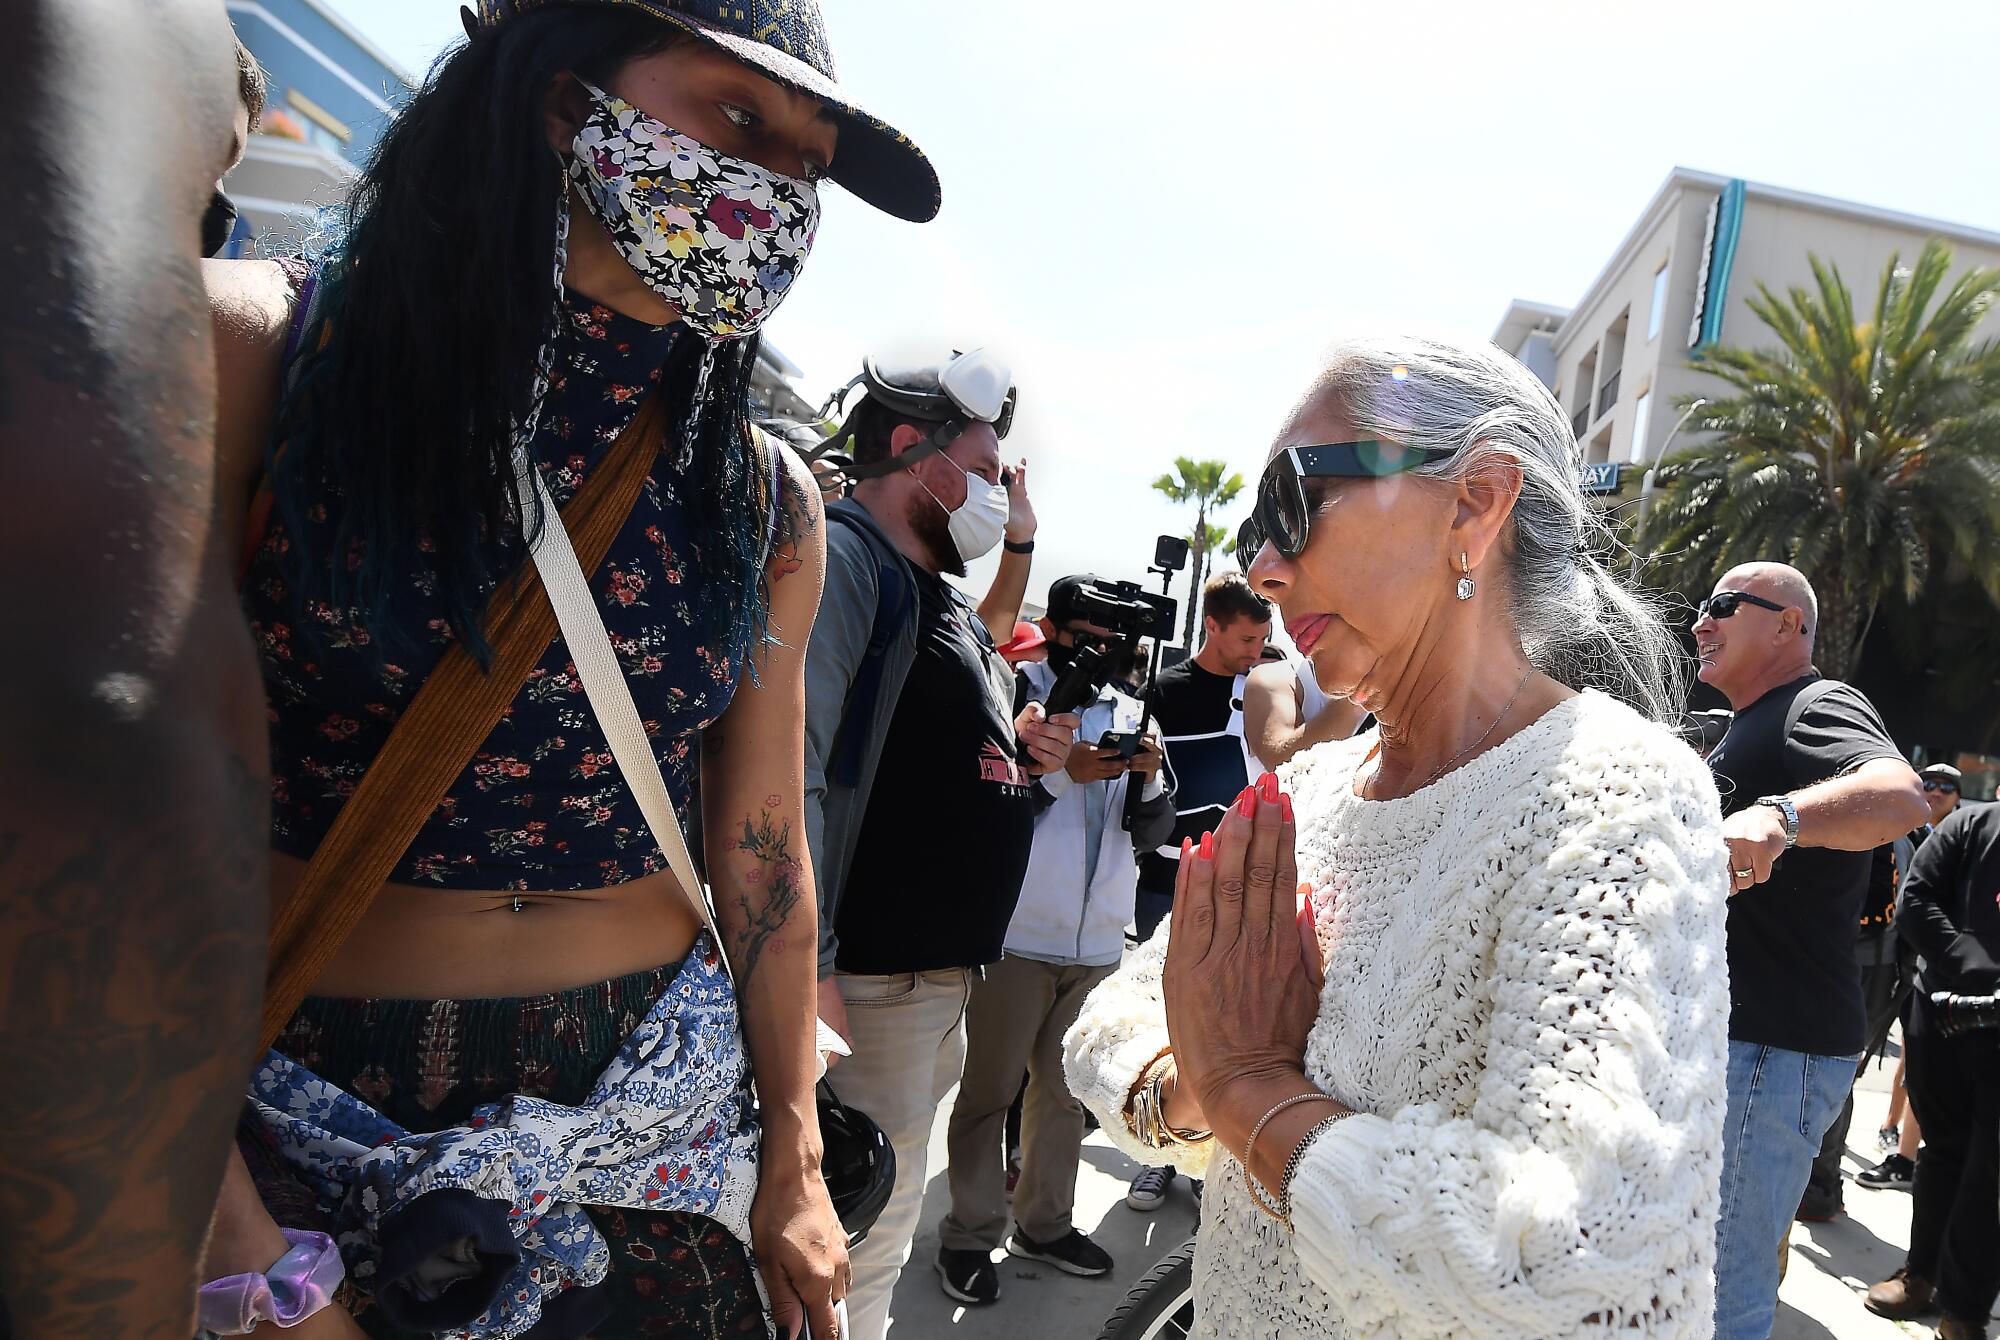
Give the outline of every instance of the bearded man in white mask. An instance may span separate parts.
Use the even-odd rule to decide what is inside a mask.
[[[1013,675],[995,645],[1010,636],[1026,584],[1036,525],[1020,466],[1003,468],[999,444],[1011,422],[1014,394],[1010,371],[978,351],[905,367],[870,358],[853,384],[866,391],[827,447],[848,457],[840,469],[855,483],[850,499],[829,505],[825,591],[806,659],[806,819],[820,902],[820,1013],[853,1047],[829,1077],[841,1101],[873,1117],[894,1145],[896,1191],[864,1240],[849,1252],[855,1279],[846,1300],[854,1340],[879,1340],[887,1330],[889,1301],[914,1236],[927,1174],[926,1153],[933,1116],[963,1067],[965,1007],[973,975],[999,958],[1029,860],[1034,823],[1033,780],[1064,768],[1078,724],[1073,716],[1046,717],[1037,703],[1016,713]],[[994,586],[979,609],[944,579],[1004,542],[1006,548]]]

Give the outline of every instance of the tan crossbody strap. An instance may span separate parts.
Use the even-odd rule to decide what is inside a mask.
[[[372,899],[504,713],[557,634],[558,620],[533,564],[524,564],[520,574],[493,592],[485,612],[485,628],[494,653],[490,670],[483,671],[461,643],[449,649],[418,691],[308,863],[305,873],[271,928],[261,1047],[269,1048],[367,910]],[[594,573],[630,514],[664,437],[664,407],[652,394],[560,515],[584,573]]]

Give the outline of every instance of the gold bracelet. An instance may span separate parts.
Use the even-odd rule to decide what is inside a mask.
[[[1150,1150],[1165,1150],[1175,1146],[1197,1146],[1213,1140],[1213,1131],[1176,1128],[1166,1120],[1163,1087],[1166,1076],[1173,1067],[1173,1053],[1168,1049],[1146,1066],[1132,1092],[1129,1106],[1129,1125],[1135,1137]]]
[[[1149,1148],[1161,1148],[1158,1137],[1156,1072],[1172,1053],[1167,1048],[1141,1069],[1128,1097],[1127,1110],[1128,1125],[1135,1138]]]
[[[1171,1051],[1155,1062],[1150,1082],[1152,1104],[1167,1143],[1191,1147],[1213,1141],[1213,1131],[1175,1127],[1167,1120],[1164,1085],[1170,1072],[1178,1079],[1177,1065]]]
[[[1255,1144],[1268,1123],[1282,1111],[1302,1103],[1317,1101],[1338,1104],[1337,1100],[1326,1094],[1315,1091],[1310,1093],[1297,1094],[1280,1101],[1265,1113],[1256,1124],[1247,1140],[1240,1160],[1246,1189],[1254,1204],[1270,1218],[1289,1229],[1290,1223],[1281,1203],[1271,1199],[1261,1189],[1251,1171],[1250,1163]]]

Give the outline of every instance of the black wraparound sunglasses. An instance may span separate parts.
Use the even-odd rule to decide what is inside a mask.
[[[1782,613],[1788,607],[1750,593],[1724,590],[1701,602],[1697,607],[1697,619],[1705,616],[1718,620],[1730,618],[1744,602],[1769,610]]]
[[[1922,784],[1925,792],[1940,791],[1950,794],[1959,794],[1960,788],[1958,784],[1953,782],[1935,779],[1925,779]]]
[[[1313,505],[1303,485],[1307,478],[1367,479],[1401,474],[1452,456],[1450,449],[1418,450],[1378,439],[1291,447],[1272,457],[1259,483],[1252,514],[1239,531],[1236,542],[1236,558],[1246,572],[1267,540],[1287,559],[1298,559],[1308,542]]]

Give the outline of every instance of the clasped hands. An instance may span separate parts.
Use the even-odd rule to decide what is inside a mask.
[[[1312,1088],[1303,1071],[1304,1045],[1317,1014],[1324,967],[1309,891],[1297,878],[1295,825],[1290,797],[1280,792],[1276,776],[1268,774],[1241,794],[1215,832],[1183,844],[1162,984],[1176,1075],[1168,1117],[1177,1126],[1209,1129],[1239,1157],[1250,1127],[1268,1109],[1270,1093]]]

